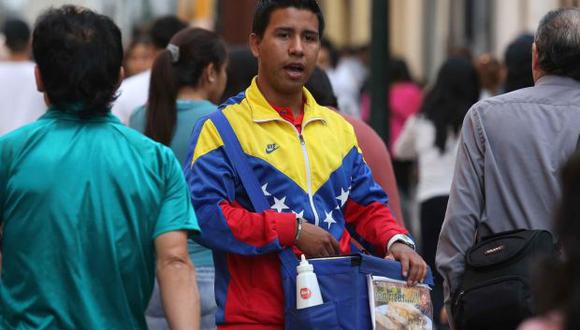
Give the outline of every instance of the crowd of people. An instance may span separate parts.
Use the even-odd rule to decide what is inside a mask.
[[[230,48],[216,32],[191,27],[174,16],[159,17],[123,49],[120,30],[110,18],[76,5],[50,9],[39,17],[32,31],[22,19],[7,19],[2,26],[8,56],[0,62],[0,329],[284,329],[285,311],[278,253],[287,249],[310,258],[346,255],[360,251],[399,261],[408,286],[423,282],[431,268],[435,284],[431,291],[434,329],[461,328],[452,314],[460,295],[466,255],[478,237],[520,229],[545,229],[553,234],[562,256],[538,262],[533,273],[535,307],[520,329],[578,329],[578,308],[580,231],[576,230],[580,193],[580,10],[574,7],[547,12],[534,35],[522,35],[509,44],[502,62],[489,54],[474,56],[464,51],[451,51],[432,83],[416,82],[403,58],[390,58],[388,96],[390,135],[383,140],[370,128],[370,98],[365,86],[369,73],[366,47],[339,52],[324,36],[324,16],[315,0],[261,0],[257,3],[248,47]],[[220,110],[230,124],[271,208],[257,213],[234,165],[225,150],[226,142],[211,115]]]

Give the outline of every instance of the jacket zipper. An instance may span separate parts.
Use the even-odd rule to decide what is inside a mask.
[[[319,224],[319,217],[314,204],[312,190],[311,176],[309,156],[308,155],[303,136],[298,132],[296,128],[295,129],[298,134],[301,146],[305,160],[306,171],[306,175],[309,201],[315,218],[315,225],[318,226]]]
[[[461,302],[462,297],[466,294],[474,290],[480,289],[487,286],[498,283],[508,281],[518,281],[522,283],[527,287],[530,286],[518,276],[513,276],[507,275],[509,276],[504,276],[492,279],[460,291],[458,294],[454,304],[456,308]]]
[[[305,163],[307,186],[309,202],[311,208],[314,216],[314,221],[316,226],[320,225],[319,224],[319,216],[315,207],[313,198],[312,187],[311,175],[310,162],[304,139],[302,135],[294,125],[286,120],[274,118],[276,119],[266,120],[269,121],[277,121],[285,123],[289,125],[293,128],[297,135],[301,146]],[[314,120],[310,120],[302,124],[302,129],[303,131],[307,124]],[[265,121],[255,121],[258,122],[267,122]]]

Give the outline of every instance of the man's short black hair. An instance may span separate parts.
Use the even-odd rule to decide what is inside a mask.
[[[535,42],[538,55],[539,66],[545,73],[569,77],[574,79],[580,81],[580,8],[563,8],[557,10],[551,11],[543,17],[539,25],[535,38]]]
[[[262,37],[269,23],[270,17],[272,12],[277,9],[282,9],[291,7],[294,8],[308,10],[312,12],[317,16],[319,24],[319,37],[322,38],[325,24],[322,12],[316,0],[259,0],[255,12],[252,27],[252,33],[256,34],[258,37]]]
[[[18,53],[22,52],[26,50],[29,44],[31,31],[27,23],[20,19],[15,18],[11,18],[6,21],[3,26],[2,31],[5,37],[5,43],[7,48],[13,53]]]
[[[33,55],[41,74],[45,90],[52,105],[56,106],[60,110],[75,109],[81,117],[108,114],[110,105],[114,100],[119,81],[119,74],[123,58],[123,50],[121,40],[121,32],[111,19],[87,9],[69,5],[46,11],[37,21],[33,34]]]
[[[188,26],[175,16],[171,15],[167,15],[159,18],[155,20],[151,28],[150,33],[153,44],[157,49],[162,49],[166,48],[170,41],[173,36],[178,32]]]

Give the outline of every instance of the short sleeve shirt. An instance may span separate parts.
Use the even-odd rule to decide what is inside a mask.
[[[183,167],[187,161],[187,156],[193,128],[198,120],[216,111],[217,106],[206,100],[198,100],[178,99],[176,103],[177,117],[174,133],[169,146]],[[214,267],[213,259],[211,250],[204,247],[189,238],[189,252],[191,260],[196,268],[205,267]],[[147,114],[147,110],[145,106],[141,106],[134,111],[129,120],[129,126],[143,133],[145,132]]]
[[[155,267],[154,238],[169,231],[184,230],[194,232],[199,230],[180,165],[171,150],[124,126],[113,115],[81,120],[76,114],[51,109],[37,121],[0,138],[0,222],[3,226],[3,264],[0,287],[0,329],[146,329],[144,314],[153,288]]]

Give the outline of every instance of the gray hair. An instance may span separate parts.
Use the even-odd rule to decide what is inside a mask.
[[[539,67],[548,74],[570,77],[576,80],[580,81],[580,8],[563,8],[557,10],[551,11],[544,16],[540,22],[535,38],[538,55]]]

